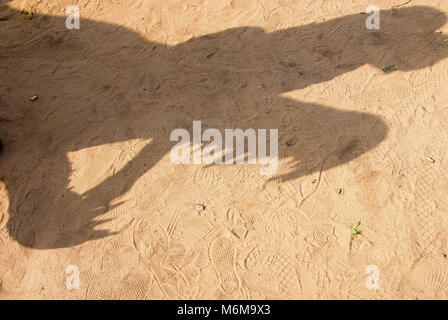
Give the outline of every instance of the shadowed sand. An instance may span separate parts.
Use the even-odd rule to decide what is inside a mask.
[[[107,236],[112,232],[95,230],[96,226],[106,221],[98,218],[112,208],[111,201],[129,191],[137,180],[168,154],[175,143],[169,141],[171,131],[177,128],[191,129],[193,120],[202,120],[203,129],[216,128],[222,132],[229,128],[279,129],[280,173],[271,179],[290,180],[344,164],[377,146],[387,136],[387,126],[378,116],[359,111],[343,111],[344,106],[333,107],[302,102],[283,97],[284,93],[327,81],[368,64],[380,69],[394,62],[402,72],[431,66],[448,55],[447,47],[440,44],[445,37],[435,31],[447,21],[444,14],[429,7],[409,7],[381,12],[381,30],[367,30],[365,24],[366,16],[358,13],[320,23],[316,23],[269,33],[257,27],[241,27],[203,36],[172,46],[148,41],[131,30],[115,25],[82,19],[80,30],[63,30],[66,18],[37,15],[29,22],[11,8],[1,7],[1,23],[16,23],[15,34],[0,32],[0,67],[5,73],[1,78],[9,87],[20,86],[27,92],[39,92],[39,105],[27,101],[17,106],[13,97],[0,97],[0,134],[5,146],[0,162],[0,172],[6,183],[10,201],[7,229],[12,237],[25,246],[41,249],[68,247]],[[68,189],[71,167],[66,153],[94,146],[137,139],[151,139],[124,167],[84,194],[78,194]],[[38,73],[17,73],[10,62],[12,58],[39,64]],[[285,146],[285,139],[292,136],[299,140],[293,147]],[[64,207],[66,211],[55,211],[55,204]],[[59,177],[47,183],[46,176]]]

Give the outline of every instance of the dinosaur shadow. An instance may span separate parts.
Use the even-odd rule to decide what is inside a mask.
[[[443,42],[447,37],[435,31],[447,22],[444,14],[429,7],[410,7],[381,12],[381,30],[367,30],[365,26],[366,15],[358,13],[336,19],[268,33],[258,27],[242,27],[198,37],[174,46],[151,42],[134,32],[120,26],[82,19],[80,30],[64,30],[65,17],[35,15],[30,21],[9,7],[1,6],[0,11],[0,25],[13,24],[17,28],[0,28],[0,51],[0,81],[5,84],[0,90],[0,134],[5,145],[0,162],[0,171],[9,195],[9,218],[6,224],[9,235],[24,246],[42,249],[68,247],[114,234],[94,227],[105,222],[99,217],[112,208],[111,201],[127,192],[137,180],[168,154],[175,143],[169,141],[170,133],[177,128],[191,129],[193,120],[201,120],[204,128],[216,128],[223,132],[227,128],[274,128],[279,130],[279,159],[288,159],[289,171],[273,177],[286,181],[343,164],[374,148],[386,137],[388,129],[379,117],[364,112],[346,111],[316,104],[297,101],[284,97],[283,93],[331,80],[366,64],[381,68],[394,62],[402,72],[428,67],[448,56],[448,49]],[[152,139],[123,168],[80,196],[69,188],[69,179],[72,169],[66,153],[94,146],[136,139]],[[299,138],[295,146],[285,146],[285,140],[292,136]],[[39,93],[39,100],[32,102],[22,99]],[[18,63],[25,72],[14,72]],[[50,176],[53,180],[50,185],[45,178]],[[39,67],[27,68],[28,64]]]

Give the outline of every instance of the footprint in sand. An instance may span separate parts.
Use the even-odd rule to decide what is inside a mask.
[[[216,271],[222,287],[225,292],[231,293],[238,289],[240,284],[238,277],[236,275],[234,266],[235,256],[235,251],[231,241],[225,238],[219,238],[214,240],[211,244],[210,249],[210,258],[213,265]]]

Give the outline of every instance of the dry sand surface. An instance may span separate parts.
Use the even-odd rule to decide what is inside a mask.
[[[406,0],[96,0],[0,1],[0,137],[4,146],[0,158],[0,298],[110,299],[170,299],[177,298],[218,299],[337,299],[409,299],[448,298],[448,150],[448,1],[413,1],[395,8]],[[279,129],[279,170],[274,176],[260,176],[261,164],[172,164],[170,133],[178,127],[192,131],[193,120],[201,120],[203,129]],[[380,30],[367,30],[365,9],[370,5],[381,7]],[[65,29],[68,5],[78,5],[81,16],[80,30]],[[79,268],[79,289],[68,290],[66,283],[68,265]],[[373,266],[379,273],[377,288],[365,286]],[[360,220],[359,234],[350,234],[349,228]],[[397,71],[385,73],[382,68],[395,63]]]

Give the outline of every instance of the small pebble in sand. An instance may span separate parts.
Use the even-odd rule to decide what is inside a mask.
[[[285,145],[291,146],[295,145],[297,143],[298,139],[295,137],[291,137],[287,139],[285,143],[287,144]]]
[[[39,98],[37,97],[39,96],[35,95],[33,96],[28,100],[33,101],[35,101]]]
[[[206,207],[205,205],[201,204],[194,204],[193,207],[194,210],[198,212],[204,211]]]
[[[427,155],[426,154],[426,158],[429,162],[434,163],[435,163],[435,161],[431,156]]]
[[[342,194],[343,190],[340,188],[338,188],[337,187],[336,192],[338,195]]]

